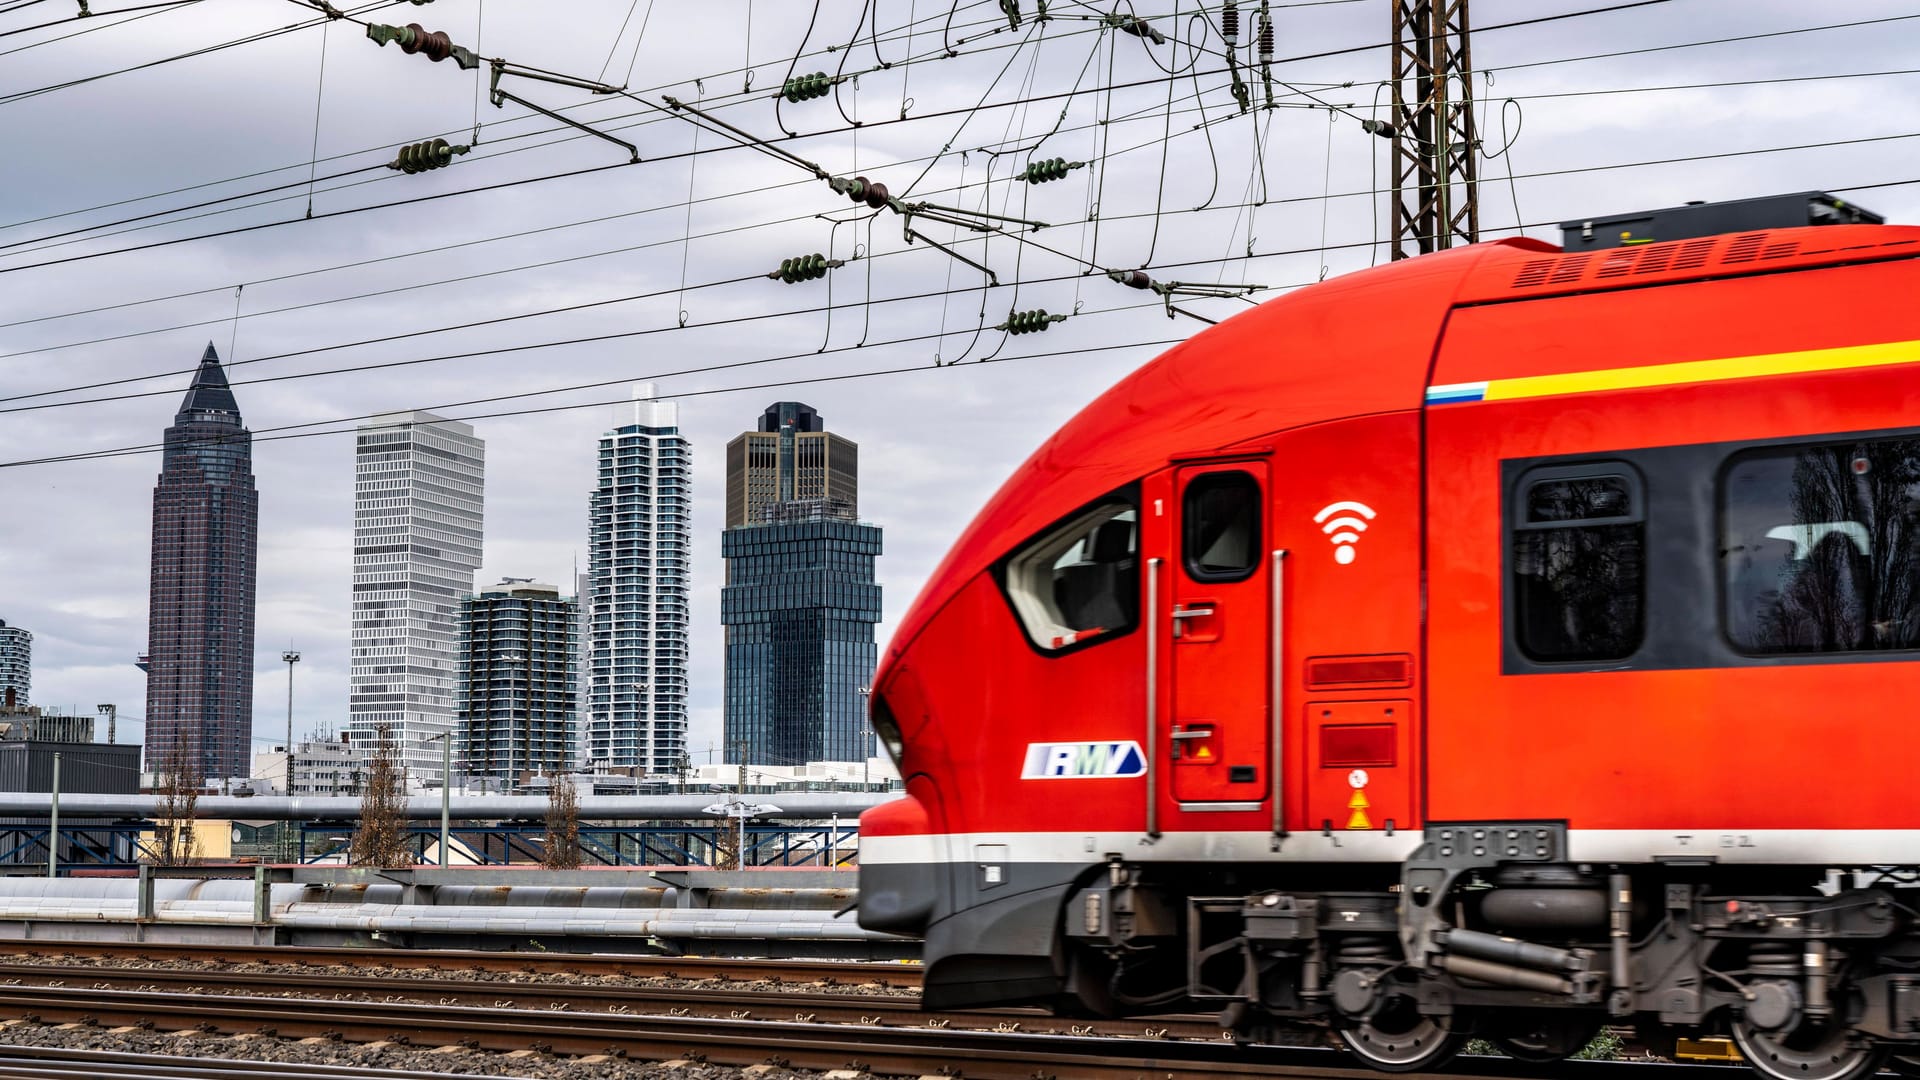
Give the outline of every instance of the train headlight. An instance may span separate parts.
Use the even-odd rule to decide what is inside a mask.
[[[884,696],[876,693],[870,699],[869,720],[896,769],[900,768],[904,747],[901,731],[890,709]]]

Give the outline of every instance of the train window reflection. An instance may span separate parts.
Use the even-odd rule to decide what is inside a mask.
[[[1250,577],[1259,563],[1261,494],[1259,484],[1252,475],[1241,471],[1203,473],[1188,484],[1183,498],[1184,556],[1189,576],[1198,581],[1235,581]]]
[[[1584,469],[1531,474],[1523,483],[1512,535],[1512,561],[1514,632],[1519,648],[1531,659],[1550,662],[1615,660],[1631,656],[1643,638],[1645,525],[1636,477],[1625,474]]]
[[[1739,455],[1727,468],[1721,488],[1721,556],[1726,632],[1734,646],[1750,653],[1827,653],[1920,648],[1920,439],[1907,438],[1768,449]]]
[[[1131,628],[1138,619],[1138,513],[1132,501],[1104,501],[1036,539],[1008,559],[1005,574],[1006,592],[1030,639],[1042,649],[1056,650]]]

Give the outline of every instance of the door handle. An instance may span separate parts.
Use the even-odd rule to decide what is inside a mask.
[[[1177,638],[1182,637],[1184,624],[1183,620],[1208,616],[1215,614],[1215,608],[1211,606],[1204,607],[1176,607],[1169,613],[1172,621],[1172,637]]]
[[[1176,728],[1171,734],[1171,738],[1175,740],[1185,740],[1210,738],[1213,734],[1212,729],[1194,730],[1182,730]]]

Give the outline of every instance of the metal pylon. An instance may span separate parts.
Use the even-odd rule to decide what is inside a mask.
[[[1477,160],[1480,148],[1473,115],[1468,0],[1393,0],[1392,95],[1392,259],[1400,259],[1478,240]]]

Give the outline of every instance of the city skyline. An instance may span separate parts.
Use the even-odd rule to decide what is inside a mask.
[[[129,661],[147,639],[149,502],[163,429],[209,336],[217,339],[252,428],[261,513],[253,715],[260,749],[285,739],[288,647],[302,651],[294,686],[295,733],[341,729],[348,699],[353,429],[363,417],[417,408],[467,420],[489,441],[487,546],[478,582],[525,574],[566,587],[574,560],[586,567],[582,512],[608,407],[646,378],[682,403],[681,429],[693,446],[688,751],[698,763],[722,748],[724,648],[719,631],[725,445],[768,400],[804,399],[861,441],[863,509],[887,523],[881,641],[986,498],[1074,412],[1168,344],[1206,330],[1158,301],[999,236],[958,249],[995,270],[1001,287],[924,243],[903,244],[895,215],[837,226],[814,216],[865,213],[808,174],[616,96],[527,96],[590,122],[640,109],[617,130],[647,160],[628,168],[626,151],[486,97],[485,77],[374,46],[346,22],[268,36],[301,14],[215,1],[110,19],[14,37],[3,80],[14,91],[124,73],[9,103],[8,290],[4,395],[50,395],[11,403],[0,436],[0,567],[10,587],[2,617],[35,633],[33,701],[81,711],[118,701],[122,740],[140,738],[145,678]],[[976,119],[965,115],[1035,23],[979,43],[1009,48],[914,65],[903,123],[905,67],[864,74],[836,100],[866,127],[845,132],[835,99],[777,103],[772,97],[807,32],[809,10],[760,5],[745,45],[740,11],[656,8],[633,67],[637,96],[721,99],[728,122],[774,138],[777,105],[801,152],[838,176],[868,175],[908,198],[999,207],[1050,223],[1035,240],[1169,280],[1261,282],[1256,301],[1381,262],[1386,200],[1358,196],[1388,179],[1387,142],[1360,129],[1390,57],[1379,48],[1286,63],[1286,78],[1342,108],[1256,112],[1271,153],[1257,170],[1231,98],[1207,99],[1217,169],[1193,115],[1175,117],[1174,167],[1160,184],[1163,84],[1114,92],[1110,107],[1129,124],[1098,126],[1104,93],[1022,113],[992,106],[1019,95],[1027,52]],[[1671,4],[1476,33],[1474,62],[1498,80],[1483,92],[1482,232],[1558,242],[1560,220],[1785,191],[1831,188],[1897,222],[1920,222],[1920,186],[1879,186],[1910,178],[1897,118],[1917,87],[1910,77],[1835,77],[1906,67],[1904,4],[1850,4],[1844,30],[1797,32],[1835,19],[1775,0],[1724,8]],[[616,1],[581,0],[562,21],[535,7],[479,6],[439,0],[419,20],[489,54],[592,77],[616,42],[623,77],[642,21]],[[1364,3],[1289,8],[1279,29],[1290,55],[1379,45],[1385,16]],[[1101,133],[1113,140],[1098,229],[1082,225],[1092,167],[1050,184],[1007,183],[1023,162],[979,151],[1006,136],[1070,161],[1095,160]],[[476,150],[428,174],[387,171],[394,147],[439,134],[466,143],[480,124]],[[1068,91],[1085,58],[1050,22],[1032,92]],[[125,235],[50,235],[267,188],[267,197],[143,220]],[[1116,81],[1159,78],[1146,43],[1112,34]],[[895,32],[907,11],[882,11],[885,58],[940,49],[938,21],[910,41]],[[1043,332],[1008,339],[994,329],[1013,307],[1077,314]],[[785,258],[817,252],[848,263],[816,281],[766,280]],[[857,6],[822,10],[807,53],[853,39]],[[1173,305],[1215,320],[1246,306],[1241,300],[1175,299]],[[151,68],[152,60],[250,36],[246,44]],[[221,186],[115,208],[109,203],[204,184]],[[1858,144],[1787,153],[1737,153],[1846,139]],[[865,35],[849,72],[873,60]],[[1524,132],[1500,121],[1524,106]],[[323,37],[327,76],[315,109]]]

